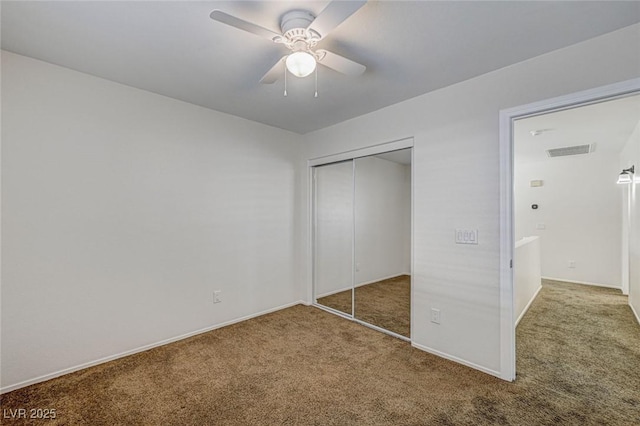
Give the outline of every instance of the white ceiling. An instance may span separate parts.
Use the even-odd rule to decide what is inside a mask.
[[[370,1],[322,41],[319,46],[367,65],[367,71],[361,77],[348,77],[323,67],[319,71],[319,98],[313,98],[313,78],[289,78],[288,97],[284,98],[282,80],[270,85],[259,85],[260,78],[284,53],[284,47],[209,19],[210,11],[218,9],[279,32],[279,17],[289,9],[304,8],[318,15],[328,1],[130,1],[2,1],[2,48],[14,52],[146,90],[299,133],[304,133],[328,126],[466,79],[639,22],[640,2],[585,1],[493,2]]]
[[[640,94],[623,98],[537,116],[519,120],[514,123],[514,161],[519,164],[532,162],[547,161],[562,161],[563,157],[549,158],[546,153],[548,149],[590,144],[595,144],[595,150],[591,153],[565,158],[577,158],[589,156],[606,156],[619,153],[640,121]],[[536,130],[544,130],[539,136],[533,136],[530,132]]]

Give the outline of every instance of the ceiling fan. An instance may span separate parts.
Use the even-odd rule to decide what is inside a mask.
[[[283,14],[280,21],[282,35],[272,31],[228,14],[219,10],[214,10],[210,15],[211,19],[254,34],[286,47],[291,51],[277,61],[275,65],[261,78],[260,83],[271,84],[277,81],[282,72],[283,61],[287,70],[297,77],[305,77],[309,75],[315,70],[318,63],[346,75],[353,76],[360,75],[366,70],[365,66],[342,56],[323,49],[316,49],[317,44],[335,28],[363,6],[367,0],[352,0],[350,1],[332,1],[321,12],[318,16],[306,10],[295,9]]]

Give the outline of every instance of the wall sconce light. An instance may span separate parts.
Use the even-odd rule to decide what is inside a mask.
[[[623,169],[618,178],[617,183],[618,184],[626,184],[633,183],[634,181],[634,167],[633,164],[630,168],[624,169]]]

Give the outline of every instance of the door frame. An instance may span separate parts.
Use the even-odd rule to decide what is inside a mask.
[[[540,101],[499,111],[500,180],[500,352],[501,378],[508,381],[514,381],[516,377],[516,345],[514,315],[514,285],[512,265],[515,247],[514,232],[514,221],[513,152],[514,148],[513,133],[513,122],[518,119],[574,108],[640,93],[640,78],[629,80]]]

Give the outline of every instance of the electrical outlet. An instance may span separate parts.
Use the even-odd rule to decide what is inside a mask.
[[[214,290],[213,297],[213,303],[220,303],[221,301],[220,294],[221,296],[221,291],[219,290],[215,291]]]
[[[432,308],[431,311],[431,322],[436,324],[440,324],[440,310],[435,308]]]

